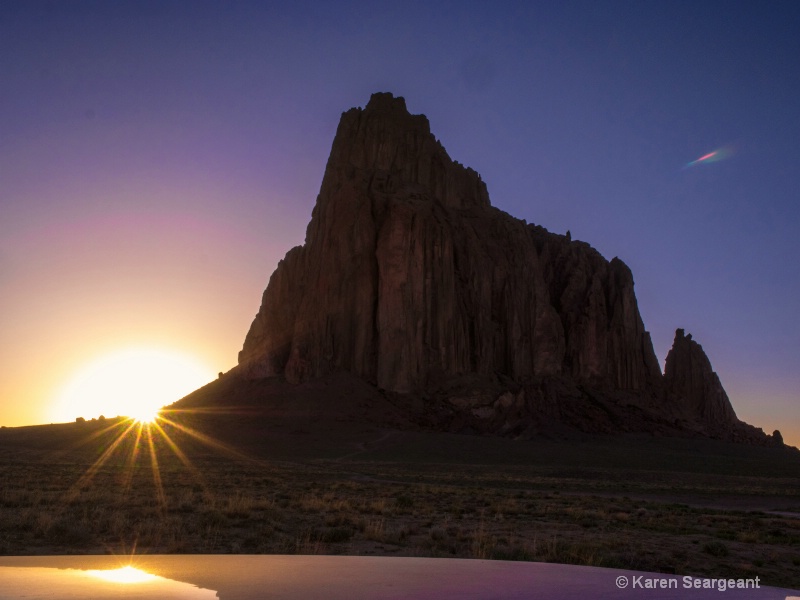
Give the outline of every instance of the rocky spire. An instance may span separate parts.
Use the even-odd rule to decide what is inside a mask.
[[[431,133],[428,119],[423,115],[412,115],[407,111],[404,98],[387,93],[375,93],[364,109],[354,108],[343,114],[334,140],[325,175],[325,181],[334,185],[360,176],[368,179],[358,183],[365,184],[370,192],[378,194],[394,194],[404,189],[426,194],[448,207],[463,208],[476,206],[485,207],[490,205],[486,187],[476,172],[451,160],[442,146]],[[323,183],[320,200],[324,200],[328,191]]]
[[[674,406],[690,419],[698,421],[715,431],[728,429],[738,421],[727,395],[700,344],[693,340],[691,334],[685,335],[684,329],[677,329],[673,345],[666,358],[664,379],[666,391]]]

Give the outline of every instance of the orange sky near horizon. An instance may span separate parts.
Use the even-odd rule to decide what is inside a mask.
[[[177,352],[205,365],[210,377],[205,381],[197,381],[197,388],[236,365],[236,359],[268,278],[283,248],[261,241],[253,233],[233,224],[204,222],[189,212],[124,210],[101,220],[90,214],[75,213],[67,223],[20,231],[6,242],[15,245],[26,264],[6,263],[17,284],[4,289],[0,302],[5,318],[0,338],[0,360],[11,377],[0,380],[0,397],[6,399],[0,412],[0,425],[13,426],[37,424],[67,418],[63,410],[54,409],[66,386],[92,362],[127,348],[140,347]],[[263,265],[264,276],[242,277],[243,264],[270,262]],[[69,419],[99,417],[100,411],[89,413],[79,404]],[[68,190],[60,191],[63,201],[79,208],[86,198],[69,197]],[[274,246],[274,255],[263,254],[264,246]],[[204,196],[192,189],[192,197],[200,202]],[[169,184],[176,195],[175,184]]]

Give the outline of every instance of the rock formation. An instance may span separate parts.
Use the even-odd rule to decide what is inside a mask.
[[[704,423],[712,430],[725,426],[737,420],[729,399],[701,346],[693,340],[691,334],[685,335],[683,329],[678,329],[671,349],[667,355],[664,376],[665,387],[668,395],[673,401],[674,407],[688,417],[692,417]]]
[[[739,423],[721,386],[700,346],[679,332],[663,376],[637,307],[632,273],[618,257],[609,262],[587,244],[515,218],[491,206],[485,184],[476,172],[453,161],[432,134],[426,116],[408,114],[404,99],[376,93],[364,109],[353,108],[342,115],[304,245],[290,250],[272,275],[259,311],[245,339],[236,373],[249,378],[284,376],[289,382],[303,382],[337,370],[349,372],[387,392],[425,397],[427,409],[419,418],[437,426],[518,434],[533,431],[543,418],[590,431],[681,429],[683,420],[705,435],[725,435]]]

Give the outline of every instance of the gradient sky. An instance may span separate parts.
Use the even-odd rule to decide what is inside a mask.
[[[76,371],[103,354],[135,344],[171,348],[193,355],[216,372],[232,368],[272,270],[288,249],[302,243],[340,114],[381,90],[404,96],[411,113],[424,113],[452,158],[481,172],[494,205],[513,215],[590,243],[609,259],[619,255],[633,270],[640,310],[662,365],[678,326],[701,342],[741,418],[800,446],[800,320],[798,316],[800,285],[800,2],[437,2],[433,3],[263,2],[46,2],[5,0],[0,8],[0,424],[17,425],[52,421],[52,402]],[[723,160],[690,163],[720,148]]]

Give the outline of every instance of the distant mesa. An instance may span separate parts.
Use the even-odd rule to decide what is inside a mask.
[[[432,133],[426,116],[409,114],[403,98],[377,92],[364,109],[352,108],[341,117],[304,244],[290,250],[272,275],[239,356],[239,365],[221,379],[280,377],[291,383],[308,382],[334,372],[348,372],[384,393],[423,428],[526,437],[566,430],[609,433],[633,432],[701,436],[763,444],[774,444],[772,437],[740,421],[701,346],[678,328],[663,375],[638,309],[631,270],[618,258],[608,261],[588,244],[513,217],[491,205],[487,188],[478,173],[452,160]]]

